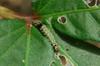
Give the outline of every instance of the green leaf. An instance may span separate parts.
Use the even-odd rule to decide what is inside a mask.
[[[69,35],[75,38],[82,39],[83,40],[87,40],[100,41],[100,23],[99,25],[100,19],[98,19],[99,17],[99,16],[95,14],[94,16],[92,12],[92,14],[90,13],[77,13],[79,14],[74,14],[66,15],[65,20],[66,18],[66,23],[64,24],[58,23],[57,20],[59,18],[54,19],[54,21],[52,22],[55,29],[67,35]],[[62,17],[61,15],[60,17]],[[96,20],[97,18],[98,20]]]
[[[54,17],[52,21],[53,25],[55,28],[56,29],[65,34],[68,35],[72,36],[72,37],[84,40],[89,40],[100,41],[100,23],[99,25],[100,19],[100,15],[99,11],[100,11],[100,7],[96,8],[91,8],[87,7],[83,0],[76,0],[78,1],[72,0],[61,0],[63,1],[50,0],[50,1],[46,3],[49,3],[43,6],[45,7],[43,7],[39,10],[42,15],[43,13],[43,17]],[[59,17],[64,15],[66,18],[66,23],[64,24],[59,24],[57,20],[58,18]],[[95,10],[95,9],[99,9],[99,10]],[[56,5],[55,3],[56,1]],[[92,30],[91,28],[92,26]]]
[[[63,61],[62,59],[55,56],[55,54],[54,50],[49,41],[42,33],[33,26],[29,32],[27,28],[24,20],[0,20],[0,66],[62,66],[62,63],[60,62],[64,61],[72,63],[72,66],[100,66],[100,63],[97,61],[100,61],[100,54],[99,49],[92,46],[80,40],[82,40],[86,41],[87,40],[100,41],[100,15],[99,10],[100,12],[100,7],[93,7],[89,8],[84,2],[84,0],[60,0],[62,1],[54,0],[32,0],[32,9],[36,11],[42,18],[39,20],[41,20],[43,24],[45,24],[48,29],[55,39],[51,39],[57,41],[57,43],[60,47],[59,50],[60,54],[64,57]],[[62,17],[63,15],[66,20],[64,23],[58,19]],[[64,38],[63,40],[63,36],[64,34]],[[73,38],[70,38],[71,36]],[[68,38],[66,39],[67,36]],[[69,35],[70,37],[68,37]],[[78,38],[79,40],[77,40]]]
[[[53,53],[52,48],[49,42],[41,35],[39,31],[33,27],[31,33],[29,34],[27,33],[25,23],[24,21],[12,20],[1,20],[0,23],[0,66],[49,66],[53,59]]]
[[[100,64],[98,61],[100,61],[100,51],[99,53],[100,49],[88,44],[89,43],[86,43],[82,41],[71,38],[69,38],[69,37],[62,34],[61,33],[61,37],[59,37],[59,34],[58,36],[55,32],[54,34],[57,41],[63,49],[65,53],[67,53],[78,65],[79,66],[99,66]],[[63,37],[62,39],[60,38]]]

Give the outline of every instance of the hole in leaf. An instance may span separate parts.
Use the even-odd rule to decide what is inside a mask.
[[[58,17],[57,21],[62,24],[66,23],[67,21],[67,17],[65,16],[62,16]]]
[[[63,66],[66,66],[67,64],[66,58],[65,57],[60,55],[59,57]]]
[[[89,6],[93,6],[97,5],[97,6],[100,4],[100,0],[86,0],[86,2]]]
[[[59,55],[59,58],[61,62],[62,66],[74,66],[65,56],[61,55]]]
[[[90,0],[90,3],[87,4],[90,6],[94,6],[96,4],[96,0]]]

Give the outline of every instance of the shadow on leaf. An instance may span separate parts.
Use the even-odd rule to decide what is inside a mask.
[[[75,38],[72,37],[64,34],[60,32],[55,29],[55,31],[59,36],[60,38],[68,43],[72,44],[71,45],[81,49],[85,50],[89,52],[94,53],[98,55],[100,55],[100,48],[98,48],[94,46],[89,43],[85,42],[82,40]],[[68,50],[67,48],[66,51]]]

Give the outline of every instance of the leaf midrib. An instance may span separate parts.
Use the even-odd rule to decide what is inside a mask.
[[[30,31],[31,33],[30,29],[29,32],[27,34],[27,43],[26,48],[25,61],[25,66],[29,66],[28,60],[29,58],[30,47],[31,39],[31,35]]]
[[[47,18],[53,16],[60,16],[66,14],[79,13],[80,13],[84,12],[82,13],[87,12],[91,12],[95,11],[100,10],[100,6],[99,8],[93,8],[81,9],[75,10],[65,11],[52,13],[50,14],[51,13],[44,15],[42,15],[43,18]]]

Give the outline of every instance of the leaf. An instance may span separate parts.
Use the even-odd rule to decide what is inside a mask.
[[[76,0],[78,1],[72,0],[64,0],[60,1],[54,0],[49,0],[46,5],[42,5],[45,7],[42,7],[39,11],[42,16],[43,14],[43,18],[48,18],[48,19],[51,18],[51,20],[48,20],[46,19],[47,21],[43,23],[47,25],[47,26],[49,25],[51,26],[51,30],[55,30],[56,32],[61,33],[61,37],[60,37],[61,39],[63,34],[64,34],[64,38],[68,37],[66,36],[71,36],[74,40],[71,39],[74,45],[74,42],[76,39],[80,39],[85,41],[89,40],[93,41],[97,41],[100,42],[100,23],[99,25],[100,19],[100,12],[99,14],[100,7],[96,8],[98,7],[92,8],[92,7],[90,8],[85,4],[83,0]],[[76,60],[79,66],[99,66],[100,64],[99,65],[98,61],[100,58],[100,54],[98,50],[100,49],[95,49],[95,47],[91,47],[91,45],[81,45],[84,44],[89,44],[82,41],[82,42],[78,44],[81,46],[76,47],[76,44],[72,50],[70,47],[73,47],[73,45],[67,45],[72,51],[72,54],[69,50],[68,54],[75,60]],[[66,22],[63,24],[58,22],[58,18],[64,16],[66,18]],[[59,43],[59,44],[61,43],[62,44],[61,40],[55,39],[60,42]],[[98,57],[98,60],[96,60],[94,59],[96,58]],[[82,61],[79,59],[82,58]],[[43,6],[40,4],[39,4],[39,5]],[[86,49],[86,51],[83,50]],[[66,38],[65,40],[67,41]],[[74,53],[77,52],[79,53]],[[80,58],[79,56],[80,53]],[[56,5],[55,3],[56,1]],[[63,45],[65,45],[64,43]],[[90,57],[91,55],[91,59]],[[76,58],[77,56],[77,60]],[[76,43],[77,45],[77,42]],[[78,49],[79,48],[81,49]],[[85,49],[82,49],[83,48]],[[88,48],[90,49],[87,49]],[[91,61],[92,60],[94,61]]]
[[[77,62],[78,66],[99,66],[100,64],[100,63],[97,62],[100,60],[100,55],[99,48],[97,48],[87,43],[77,39],[75,39],[65,35],[65,34],[60,33],[62,32],[56,31],[54,30],[51,23],[53,22],[49,22],[52,20],[49,19],[45,21],[49,23],[47,23],[48,27],[49,28],[50,28],[55,38],[58,43],[62,48],[61,52],[63,52],[65,56],[67,53],[67,58],[69,56],[70,57],[74,60],[71,61],[75,61],[72,63],[76,64]],[[55,65],[56,66],[59,66],[59,64],[57,65],[56,61],[57,62],[60,62],[56,60]]]
[[[60,38],[59,36],[59,35],[55,33],[54,32],[55,38],[62,48],[63,48],[64,52],[68,54],[78,65],[79,66],[99,66],[100,64],[100,63],[97,62],[100,60],[100,52],[99,51],[100,49],[88,44],[89,43],[86,43],[82,41],[68,37],[69,36],[66,37],[65,35],[61,34]],[[64,38],[61,39],[62,36]]]
[[[65,33],[63,34],[69,35],[75,38],[86,40],[89,40],[100,41],[100,26],[99,21],[100,23],[100,17],[99,17],[100,15],[99,10],[95,10],[97,11],[93,10],[97,8],[89,8],[85,5],[84,1],[80,0],[74,1],[76,0],[63,0],[59,2],[60,1],[53,0],[49,0],[51,1],[47,3],[49,4],[47,4],[42,8],[40,9],[41,15],[42,13],[44,18],[44,16],[47,17],[52,17],[56,16],[57,17],[52,19],[55,21],[52,22],[54,27],[56,28],[54,29],[60,30],[58,31]],[[58,17],[62,16],[63,14],[66,18],[66,23],[64,24],[59,24],[57,21]],[[100,9],[99,7],[96,9]],[[56,6],[55,4],[56,1]],[[89,11],[91,10],[92,12]],[[91,28],[92,26],[92,30]],[[58,16],[59,15],[61,16]]]
[[[72,0],[60,0],[62,1],[54,0],[32,0],[32,9],[37,11],[36,12],[43,18],[39,19],[46,25],[53,35],[55,39],[60,47],[60,52],[64,57],[65,58],[71,61],[73,65],[77,66],[78,63],[78,66],[99,66],[100,64],[98,61],[100,61],[100,54],[99,49],[96,48],[82,41],[81,43],[80,40],[76,40],[78,39],[100,41],[100,25],[99,23],[100,19],[99,15],[100,16],[99,12],[100,8],[88,8],[84,2],[83,0],[76,0],[78,1]],[[61,64],[62,59],[57,59],[59,58],[55,57],[54,49],[52,48],[51,44],[45,36],[44,36],[33,26],[29,32],[31,33],[28,33],[26,28],[25,21],[21,20],[0,20],[0,61],[0,66],[51,66],[62,66],[62,62]],[[63,14],[65,18],[66,16],[67,21],[63,23],[59,22],[57,19],[62,16]],[[69,38],[66,39],[67,36],[71,36],[72,37],[71,39]],[[63,40],[63,34],[65,38]],[[47,19],[51,18],[50,19],[50,20]],[[91,28],[92,26],[92,30]],[[59,34],[60,33],[62,34]]]
[[[12,20],[1,20],[0,23],[0,66],[49,66],[53,59],[53,53],[50,43],[48,43],[48,41],[33,27],[31,32],[32,33],[28,34],[27,33],[24,21]]]

